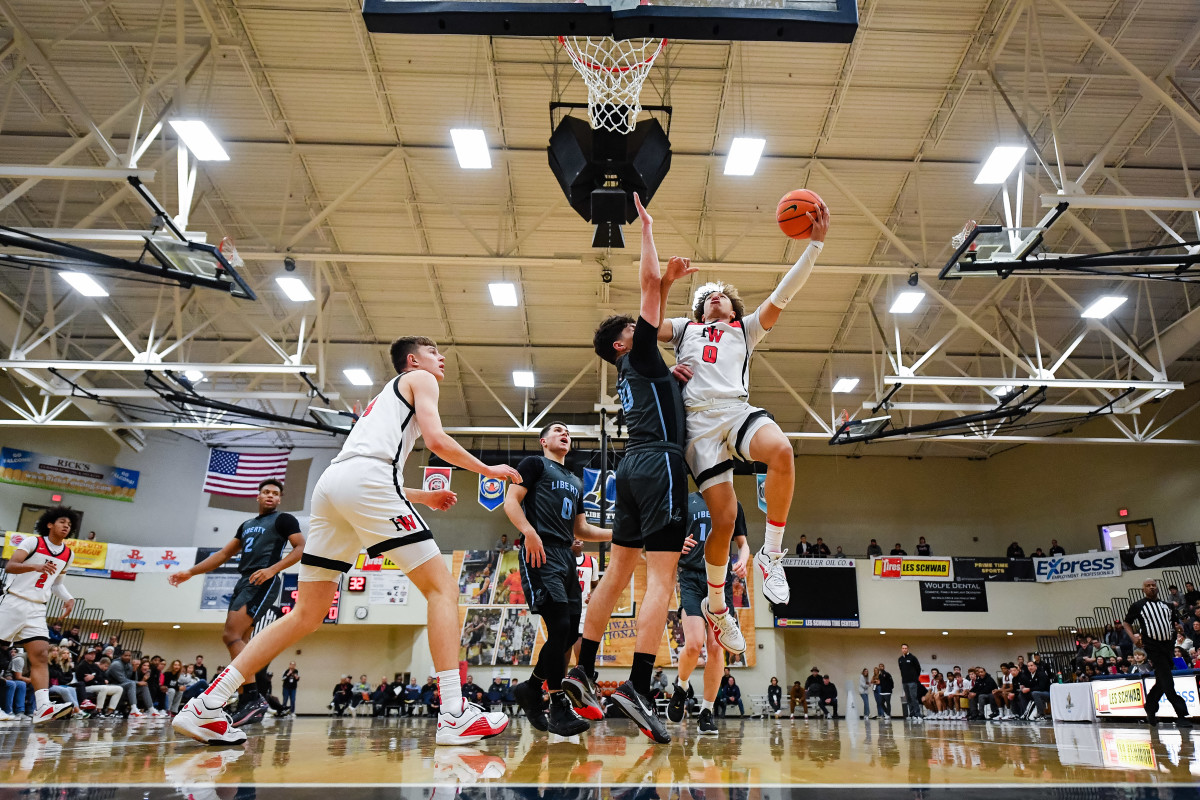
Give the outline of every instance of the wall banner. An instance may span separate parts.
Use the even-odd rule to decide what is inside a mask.
[[[66,543],[75,555],[68,574],[82,574],[82,570],[105,570],[107,543],[88,540],[67,539]],[[33,534],[9,531],[5,533],[5,537],[2,558],[7,559],[11,558],[14,549],[22,541]]]
[[[134,501],[140,475],[138,471],[34,452],[2,447],[0,451],[0,482],[128,502]]]
[[[179,572],[194,565],[197,547],[147,547],[113,544],[107,548],[106,569],[134,574]]]
[[[1012,559],[1003,557],[952,557],[955,578],[959,580],[1009,582],[1035,582],[1033,562],[1031,558]]]
[[[1118,551],[1120,555],[1122,568],[1124,571],[1147,569],[1156,569],[1196,565],[1197,561],[1196,545],[1190,543],[1145,547]]]
[[[953,581],[954,575],[952,559],[948,557],[886,556],[874,556],[872,575],[876,579],[920,580],[924,581],[935,580]]]
[[[922,612],[988,612],[986,583],[982,581],[922,581],[919,585]]]
[[[1033,558],[1036,580],[1043,583],[1120,576],[1122,572],[1121,558],[1117,552],[1095,552],[1043,558],[1039,557]]]

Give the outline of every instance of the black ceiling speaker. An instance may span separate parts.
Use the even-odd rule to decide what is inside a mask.
[[[632,134],[624,134],[592,129],[586,121],[567,115],[552,132],[548,149],[549,165],[572,208],[585,220],[597,226],[593,242],[593,247],[624,247],[621,225],[638,218],[631,194],[636,191],[647,206],[669,170],[671,158],[670,142],[661,124],[653,118],[637,124]]]

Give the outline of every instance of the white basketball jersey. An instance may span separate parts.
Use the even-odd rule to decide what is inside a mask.
[[[754,348],[768,333],[759,322],[757,311],[733,322],[698,323],[682,318],[671,319],[673,344],[677,362],[684,363],[692,369],[693,377],[683,385],[682,391],[685,407],[690,411],[747,401],[750,357]]]
[[[72,559],[73,553],[65,543],[56,551],[48,539],[38,536],[30,536],[23,539],[14,550],[22,550],[29,554],[24,561],[25,564],[40,566],[47,563],[54,564],[56,569],[52,575],[39,572],[27,572],[9,575],[6,587],[7,592],[32,602],[45,603],[49,601],[53,584],[60,581]]]
[[[576,557],[577,569],[577,574],[582,594],[582,600],[586,604],[592,590],[593,584],[598,576],[597,573],[597,563],[595,558],[587,553]]]
[[[420,434],[414,408],[401,396],[400,387],[401,375],[391,380],[381,392],[374,398],[354,425],[334,463],[356,456],[363,456],[387,461],[393,465],[396,484],[402,487],[404,464]]]

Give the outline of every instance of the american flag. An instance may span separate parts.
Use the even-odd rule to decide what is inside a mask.
[[[209,493],[239,497],[256,497],[259,483],[268,478],[276,478],[282,482],[286,473],[289,451],[279,451],[240,452],[231,450],[211,449],[203,490]]]

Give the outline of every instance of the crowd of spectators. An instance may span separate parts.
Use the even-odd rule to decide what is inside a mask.
[[[801,535],[800,539],[795,545],[792,552],[796,557],[813,558],[840,558],[852,555],[844,552],[842,546],[838,545],[832,550],[822,537],[818,537],[812,542],[808,541],[807,535]],[[1066,554],[1065,549],[1059,545],[1056,539],[1052,539],[1048,551],[1044,551],[1040,546],[1035,549],[1030,557],[1043,557]],[[913,550],[913,554],[919,556],[930,556],[934,554],[931,546],[924,536],[920,536]],[[883,547],[874,539],[870,539],[865,551],[866,557],[881,556],[885,554]],[[1009,546],[1005,555],[1009,558],[1025,558],[1026,554],[1020,544],[1014,541]],[[895,556],[910,555],[901,542],[896,542],[887,554]]]

